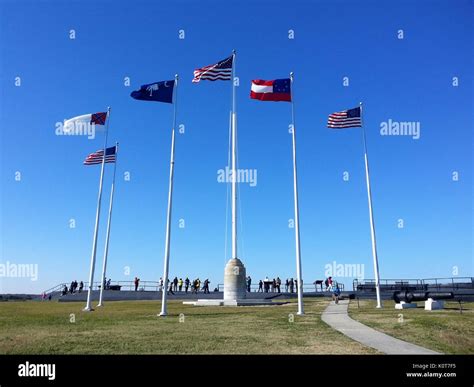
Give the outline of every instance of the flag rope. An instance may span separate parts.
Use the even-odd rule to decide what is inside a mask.
[[[241,194],[240,183],[239,185],[237,181],[237,194],[238,206],[239,218],[240,230],[239,234],[240,238],[239,237],[238,243],[240,240],[240,246],[242,249],[242,256],[245,257],[244,240],[244,235],[243,226],[242,215]],[[236,174],[238,177],[239,165],[239,156],[238,143],[238,139],[236,139]]]
[[[226,199],[225,222],[225,235],[224,262],[224,266],[227,262],[228,258],[227,252],[228,248],[228,223],[229,201],[229,195],[230,187],[228,183],[226,178]],[[228,134],[229,132],[228,150],[228,154],[227,163],[225,171],[227,174],[227,168],[230,168],[230,164],[231,142],[231,130],[232,112],[230,112],[229,117],[229,127]]]

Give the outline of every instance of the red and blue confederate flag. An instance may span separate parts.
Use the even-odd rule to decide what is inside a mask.
[[[284,101],[291,102],[291,79],[277,79],[268,81],[266,80],[253,80],[252,83],[250,95],[250,99],[256,99],[264,101]]]

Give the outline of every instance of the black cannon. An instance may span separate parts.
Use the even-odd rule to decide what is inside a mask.
[[[409,303],[417,301],[425,301],[430,298],[434,300],[445,300],[454,298],[453,292],[418,292],[402,291],[398,291],[393,293],[393,298],[396,303],[400,303],[402,301]]]

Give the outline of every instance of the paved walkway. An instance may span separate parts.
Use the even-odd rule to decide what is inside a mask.
[[[417,345],[406,342],[375,330],[349,317],[348,312],[349,300],[342,300],[337,304],[331,302],[322,315],[322,320],[329,325],[340,332],[354,340],[366,346],[371,347],[385,354],[418,354],[422,355],[431,354],[437,354],[439,353]]]

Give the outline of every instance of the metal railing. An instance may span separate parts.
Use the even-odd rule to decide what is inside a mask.
[[[325,291],[326,287],[323,282],[322,286],[318,284],[319,285],[313,284],[303,284],[303,293],[321,292]],[[286,288],[285,284],[280,285],[280,292],[287,293],[291,293],[291,287]],[[259,292],[259,284],[252,284],[250,288],[252,292]],[[278,293],[278,289],[272,289],[271,286],[267,293]],[[344,284],[339,282],[338,283],[339,289],[344,292]],[[223,292],[224,288],[224,284],[218,284],[218,290]],[[293,287],[293,292],[295,295],[297,291],[296,287]],[[262,292],[265,292],[264,288]]]
[[[161,291],[159,281],[144,281],[140,280],[137,291]],[[135,291],[135,285],[134,281],[110,281],[110,287],[115,287],[119,286],[122,291]],[[307,283],[309,284],[303,284],[303,293],[316,292],[320,292],[325,290],[325,284],[319,285]],[[47,295],[56,292],[62,292],[66,285],[68,289],[68,294],[70,291],[70,284],[66,283],[61,283],[45,291]],[[216,288],[219,292],[223,292],[224,288],[224,284],[217,284],[217,287],[210,285],[209,288],[210,292],[214,292]],[[291,288],[286,288],[285,284],[282,284],[280,288],[280,292],[287,293],[291,293]],[[92,290],[100,290],[101,285],[100,281],[95,281],[93,284]],[[251,284],[251,292],[259,292],[259,284]],[[88,282],[84,282],[82,292],[86,292],[88,289]],[[277,289],[270,288],[268,293],[278,293]],[[344,290],[344,283],[338,283],[340,289]],[[296,294],[297,289],[294,287],[292,292]],[[200,291],[202,291],[203,281],[201,283]],[[191,292],[191,286],[190,285],[187,292]],[[185,291],[185,286],[183,284],[182,291]],[[79,286],[75,292],[76,294],[79,290]]]
[[[160,286],[159,281],[144,281],[140,280],[138,284],[137,291],[159,291]],[[120,286],[120,290],[135,291],[135,285],[134,281],[111,281],[109,286]],[[92,290],[99,290],[102,284],[98,281],[93,283]],[[84,282],[84,290],[88,290],[88,282]]]
[[[60,292],[64,289],[65,283],[62,283],[44,291],[43,293],[45,293],[47,295],[54,294],[52,293]]]
[[[463,290],[474,289],[474,277],[451,277],[449,278],[407,279],[384,279],[380,281],[382,291],[409,290],[436,290],[440,291]],[[375,291],[375,280],[371,279],[366,279],[362,281],[355,279],[353,282],[353,291],[359,291],[363,290],[370,291]],[[161,291],[159,281],[144,281],[140,280],[137,291]],[[112,281],[109,285],[115,287],[119,286],[121,291],[135,291],[135,286],[134,281]],[[306,283],[303,286],[303,292],[306,293],[320,292],[325,291],[326,287],[324,284]],[[43,292],[47,295],[62,292],[66,285],[69,293],[70,284],[66,283],[61,283]],[[280,292],[289,294],[291,289],[286,289],[285,283],[280,286]],[[251,284],[251,292],[259,292],[259,284]],[[99,290],[101,285],[99,281],[93,283],[93,290]],[[217,284],[217,290],[221,292],[225,289],[223,284]],[[84,282],[83,292],[88,291],[88,282]],[[270,289],[267,293],[278,294],[277,289]],[[339,288],[344,292],[344,284],[338,281]],[[209,288],[210,292],[214,291],[216,287],[211,284]],[[200,292],[201,292],[203,283],[201,282]],[[192,290],[190,285],[187,292]],[[293,291],[296,295],[296,286]],[[185,289],[183,284],[182,291]],[[79,288],[75,291],[78,292]]]
[[[447,278],[412,279],[390,279],[380,280],[380,284],[381,290],[430,290],[428,289],[446,290],[474,289],[474,277],[449,277]],[[375,279],[366,279],[362,281],[355,279],[353,282],[353,291],[359,291],[364,290],[375,291]]]

